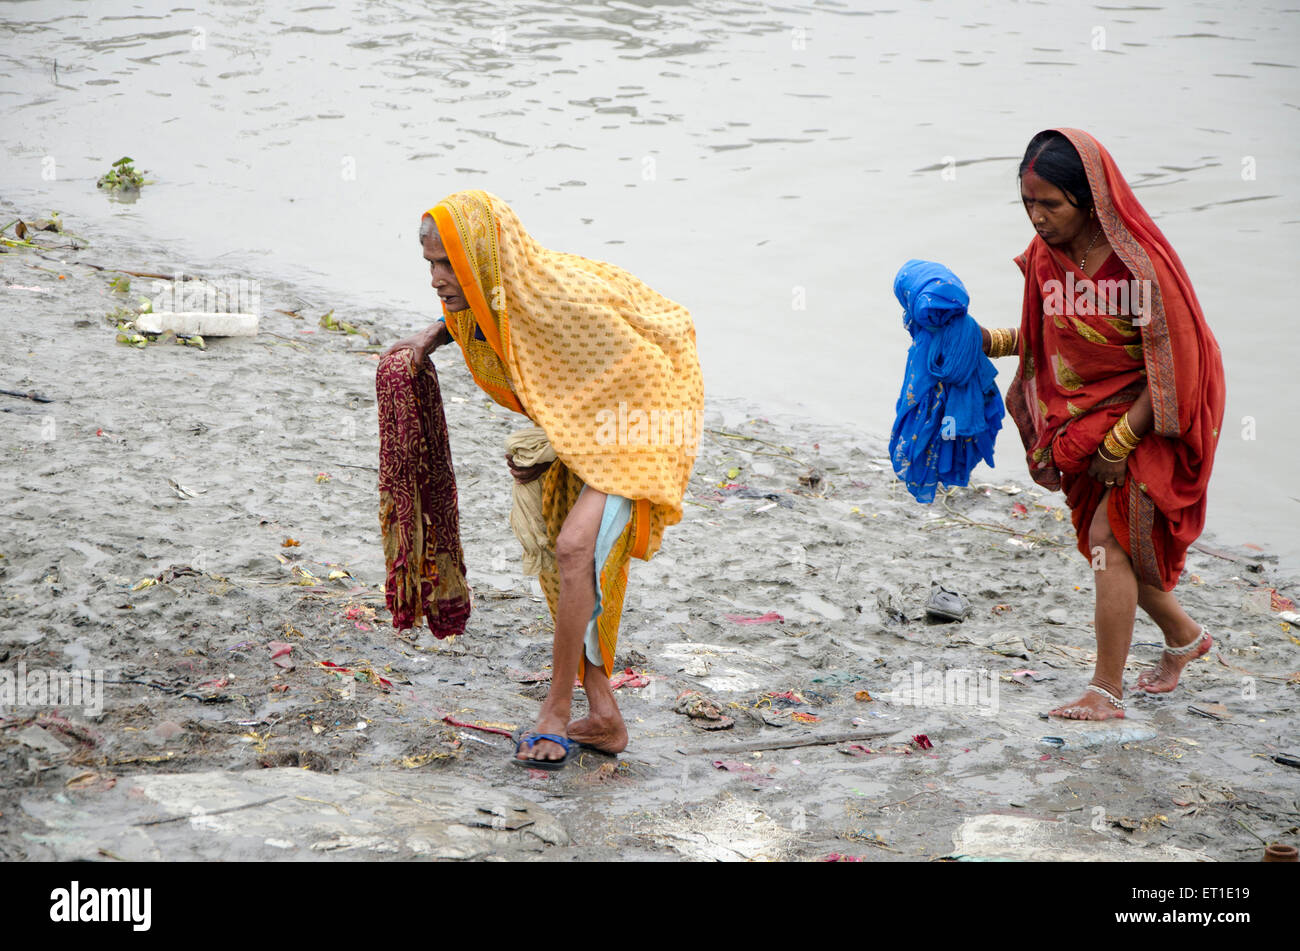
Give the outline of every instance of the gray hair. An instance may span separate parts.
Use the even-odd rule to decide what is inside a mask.
[[[422,220],[419,232],[419,239],[421,243],[436,231],[436,226],[432,215],[425,215]]]

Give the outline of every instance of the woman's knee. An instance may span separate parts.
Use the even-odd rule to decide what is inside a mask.
[[[1109,491],[1102,498],[1095,511],[1089,527],[1089,547],[1094,551],[1099,548],[1110,549],[1116,547],[1117,543],[1109,522]]]
[[[1116,547],[1118,543],[1108,523],[1103,520],[1100,524],[1094,520],[1089,530],[1089,546],[1094,551],[1099,548],[1110,550]]]
[[[555,553],[557,566],[562,574],[584,571],[593,571],[595,551],[595,538],[588,533],[580,530],[572,530],[566,525],[557,537]]]

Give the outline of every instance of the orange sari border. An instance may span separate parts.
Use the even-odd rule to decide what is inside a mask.
[[[440,236],[455,234],[457,241],[443,241],[454,271],[469,304],[476,322],[503,365],[508,365],[497,321],[485,297],[476,272],[469,260],[465,248],[468,232],[457,210],[447,203],[441,203],[426,212],[434,221]],[[492,385],[478,376],[471,364],[469,368],[477,383],[498,402],[519,413],[528,415],[515,392]],[[450,333],[454,321],[448,321],[447,325]],[[496,254],[494,235],[492,256]]]
[[[1125,224],[1115,206],[1107,174],[1112,168],[1118,177],[1118,170],[1108,156],[1103,156],[1099,143],[1088,133],[1072,128],[1060,128],[1056,130],[1066,136],[1079,154],[1092,189],[1099,222],[1111,247],[1135,279],[1146,281],[1152,290],[1148,300],[1150,311],[1142,333],[1148,382],[1154,415],[1154,431],[1160,435],[1175,438],[1180,435],[1178,399],[1174,378],[1174,361],[1160,277],[1147,252]],[[1157,228],[1155,233],[1163,239]]]

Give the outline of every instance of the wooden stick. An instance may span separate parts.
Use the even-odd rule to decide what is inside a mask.
[[[0,389],[0,394],[31,400],[40,403],[48,403],[53,402],[53,399],[44,396],[33,390],[25,392],[5,389]]]
[[[132,824],[137,827],[144,826],[150,826],[201,817],[219,815],[250,808],[261,806],[286,798],[286,794],[282,794],[246,804],[195,814],[188,814],[160,819],[139,822]]]
[[[1208,546],[1200,542],[1193,542],[1190,547],[1199,552],[1222,559],[1249,566],[1258,565],[1264,560],[1260,557],[1250,558],[1219,550]]]
[[[896,734],[899,730],[886,730],[884,731],[855,731],[827,734],[799,734],[780,740],[760,740],[737,743],[726,743],[696,747],[678,747],[676,751],[684,755],[718,754],[789,749],[877,739]]]

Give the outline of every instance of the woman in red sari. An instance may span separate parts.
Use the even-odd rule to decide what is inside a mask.
[[[1050,713],[1066,718],[1096,720],[1124,716],[1123,675],[1139,605],[1161,629],[1167,646],[1156,669],[1139,675],[1137,689],[1152,693],[1174,690],[1184,665],[1210,651],[1212,637],[1185,613],[1172,592],[1183,569],[1187,549],[1204,527],[1207,487],[1224,411],[1225,385],[1220,352],[1178,256],[1135,197],[1107,151],[1088,134],[1071,128],[1041,132],[1030,141],[1020,168],[1021,198],[1037,235],[1016,262],[1026,277],[1020,329],[984,330],[985,350],[990,356],[1019,355],[1020,364],[1005,401],[1019,428],[1033,478],[1041,485],[1065,492],[1081,554],[1092,563],[1096,581],[1095,625],[1098,649],[1094,677],[1081,698]]]

